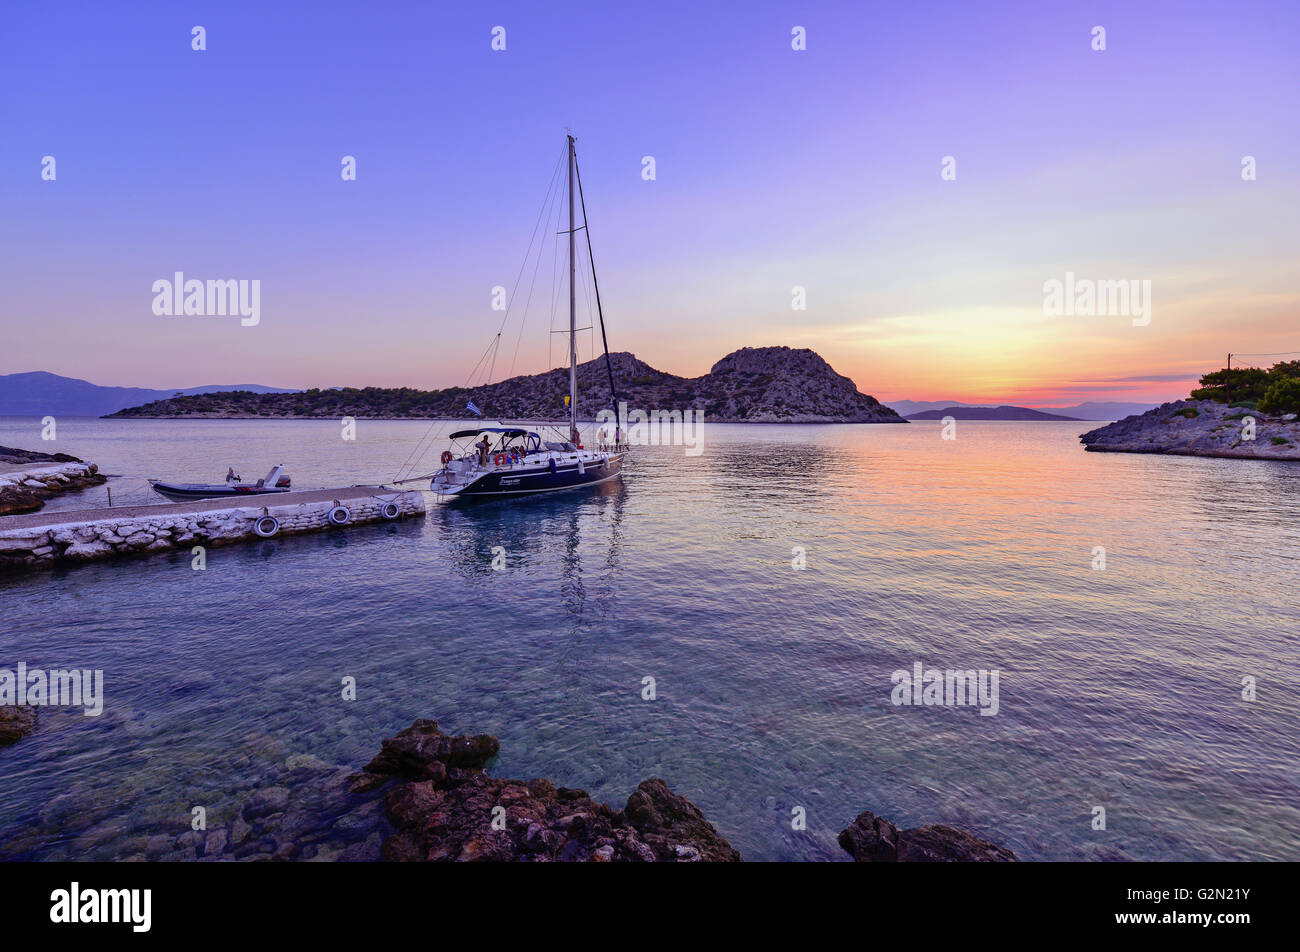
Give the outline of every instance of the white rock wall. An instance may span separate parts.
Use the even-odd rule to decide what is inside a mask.
[[[268,513],[281,523],[277,536],[322,530],[332,526],[327,517],[336,502],[327,501],[160,515],[128,516],[39,528],[0,530],[0,570],[40,569],[58,562],[82,562],[141,552],[152,552],[195,545],[218,545],[261,538],[252,529],[257,520]],[[425,512],[422,492],[407,491],[338,501],[351,511],[348,525],[385,520],[380,511],[387,502],[396,502],[400,519]]]

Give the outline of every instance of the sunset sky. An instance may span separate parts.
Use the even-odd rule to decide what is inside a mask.
[[[6,4],[0,15],[0,321],[0,373],[45,370],[107,384],[165,388],[243,382],[289,387],[352,385],[440,387],[463,383],[500,325],[491,288],[513,287],[568,126],[576,134],[611,345],[672,373],[702,375],[720,356],[745,345],[810,346],[875,397],[1049,405],[1094,400],[1158,401],[1181,395],[1228,353],[1300,352],[1300,3],[1112,3],[309,3]],[[261,323],[244,328],[237,318],[155,316],[151,285],[179,270],[192,278],[260,280]],[[1081,279],[1151,281],[1153,310],[1147,327],[1125,315],[1045,316],[1043,284],[1070,271]],[[562,362],[562,342],[550,339],[550,244],[518,345],[527,275],[506,328],[496,375],[537,372]],[[342,156],[356,156],[357,181],[340,178]],[[1242,157],[1254,156],[1258,179],[1242,181]],[[191,50],[193,26],[205,27],[207,50]],[[791,49],[793,27],[806,27],[807,50]],[[806,287],[807,310],[791,309],[793,287]],[[956,180],[940,178],[943,156],[955,157]],[[490,49],[496,25],[506,28],[506,51]],[[642,156],[654,156],[657,179],[642,179]],[[45,155],[56,158],[56,180],[41,179]],[[1106,28],[1106,51],[1091,49],[1096,25]]]

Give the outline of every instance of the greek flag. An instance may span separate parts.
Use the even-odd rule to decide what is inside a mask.
[[[483,415],[481,410],[476,405],[471,399],[467,403],[467,410],[481,417]]]

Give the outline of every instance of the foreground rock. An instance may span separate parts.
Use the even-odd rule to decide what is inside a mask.
[[[1213,401],[1188,399],[1165,404],[1143,414],[1132,416],[1081,435],[1080,440],[1089,451],[1106,452],[1156,453],[1213,457],[1288,460],[1300,459],[1300,423],[1293,413],[1280,417],[1266,415],[1248,408],[1234,407]],[[1254,420],[1254,439],[1248,439],[1250,428],[1249,420]]]
[[[441,732],[436,721],[422,719],[383,743],[381,753],[351,780],[354,792],[386,788],[385,812],[396,831],[382,843],[382,858],[391,861],[546,861],[651,862],[740,861],[740,854],[725,841],[692,803],[673,793],[661,779],[646,780],[633,792],[622,811],[592,800],[583,790],[558,787],[546,779],[523,781],[486,776],[483,767],[499,750],[497,739],[488,735],[452,737]]]
[[[0,707],[0,746],[6,746],[15,742],[28,734],[34,729],[36,717],[35,708],[24,705],[5,705]]]
[[[0,516],[35,512],[42,508],[46,499],[60,493],[78,490],[105,483],[107,478],[99,473],[96,465],[65,454],[49,454],[0,446]]]
[[[1010,850],[956,828],[938,824],[900,831],[889,821],[864,810],[839,836],[839,844],[858,862],[1016,862],[1016,857]]]

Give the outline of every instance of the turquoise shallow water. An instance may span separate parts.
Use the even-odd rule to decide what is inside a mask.
[[[900,426],[706,426],[704,453],[694,458],[673,447],[636,447],[621,485],[472,508],[433,507],[425,520],[209,550],[206,572],[192,571],[188,552],[1,581],[0,666],[104,668],[107,700],[102,718],[45,710],[37,733],[0,752],[0,838],[27,857],[117,857],[200,802],[222,813],[298,752],[359,768],[394,731],[428,715],[451,731],[498,734],[502,747],[495,774],[554,779],[620,805],[640,780],[658,775],[695,802],[748,860],[842,858],[834,836],[863,808],[905,825],[944,821],[984,834],[1029,859],[1300,859],[1300,609],[1296,609],[1300,467],[1275,463],[1084,453],[1076,439],[1090,424],[960,423],[957,441],[941,441],[937,423]],[[73,452],[113,474],[114,502],[144,502],[145,475],[209,480],[233,464],[248,478],[283,460],[300,488],[391,478],[428,424],[362,421],[352,444],[329,422],[60,420],[58,444],[40,443],[36,421],[0,419],[0,444]],[[1000,713],[981,718],[974,709],[892,706],[890,673],[913,665],[1000,671]],[[357,678],[358,700],[340,699],[341,677]],[[791,808],[807,810],[807,831],[791,830]],[[492,571],[493,546],[507,549],[506,570]],[[1241,699],[1244,676],[1257,679],[1257,700]],[[1106,807],[1107,830],[1092,830],[1093,807]],[[806,549],[807,569],[792,569],[792,547]],[[1094,546],[1106,548],[1107,569],[1092,570]],[[642,700],[644,677],[655,678],[656,700]]]

